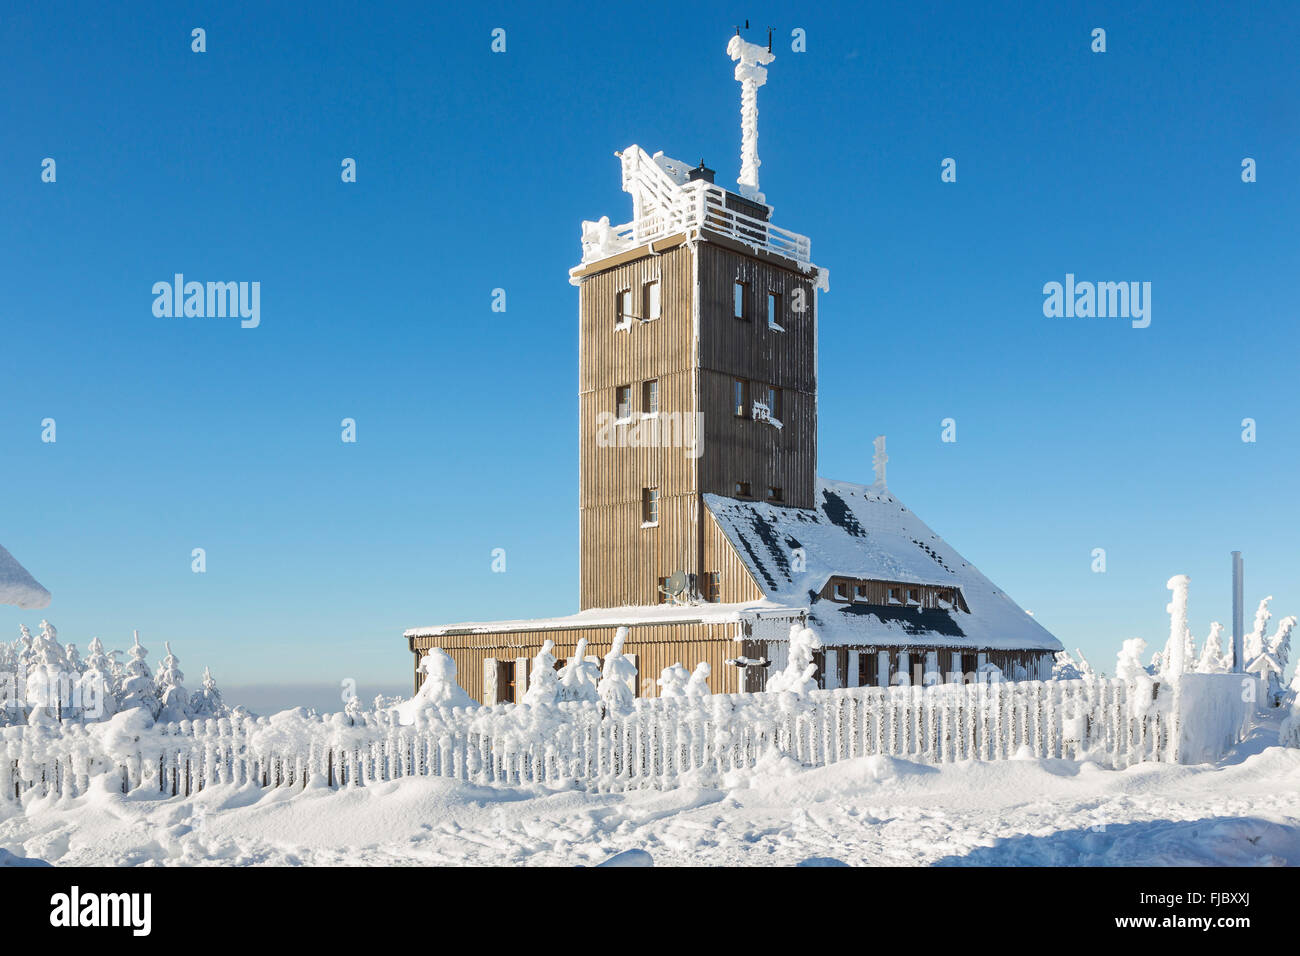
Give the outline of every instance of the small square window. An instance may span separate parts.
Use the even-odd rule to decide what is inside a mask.
[[[748,320],[749,316],[749,311],[747,305],[748,296],[747,293],[747,284],[741,281],[735,281],[733,288],[733,314],[736,319]]]
[[[846,601],[850,600],[851,585],[847,582],[838,582],[835,586],[835,596],[837,600]]]
[[[706,601],[710,603],[720,603],[720,573],[716,572],[706,572],[704,586],[704,596]]]
[[[616,295],[616,325],[623,325],[633,317],[632,300],[632,291],[629,289],[619,291]]]
[[[921,603],[920,594],[920,589],[913,588],[908,590],[908,604],[918,605]]]
[[[631,418],[631,385],[617,386],[615,393],[616,419],[619,421],[625,421]]]
[[[773,486],[769,486],[767,490],[767,497],[769,501],[778,502],[783,501],[783,490],[781,487]]]
[[[890,587],[888,590],[888,600],[889,604],[903,604],[901,589],[896,587]]]
[[[644,382],[642,389],[642,412],[649,415],[658,414],[659,410],[659,381],[656,379]]]
[[[643,493],[643,525],[656,525],[659,520],[659,493],[657,488],[644,488]]]
[[[855,600],[865,602],[868,598],[868,586],[863,583],[856,584],[855,593]]]
[[[751,486],[749,482],[735,482],[735,497],[751,497]]]
[[[660,283],[656,280],[646,284],[643,289],[644,307],[643,312],[647,321],[659,319],[661,315]]]
[[[782,315],[781,304],[782,306],[782,297],[780,293],[773,292],[769,292],[767,299],[767,319],[769,328],[779,330],[783,329],[781,321]]]

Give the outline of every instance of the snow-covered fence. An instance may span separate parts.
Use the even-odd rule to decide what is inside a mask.
[[[449,777],[484,784],[517,785],[570,782],[600,790],[675,786],[685,781],[714,779],[784,756],[808,768],[875,753],[930,763],[1022,757],[1089,758],[1114,766],[1176,757],[1175,728],[1168,711],[1123,680],[1090,680],[818,690],[805,694],[775,693],[639,699],[623,710],[585,701],[547,705],[425,709],[414,726],[372,714],[353,725],[342,714],[319,717],[293,710],[267,718],[222,719],[153,726],[127,713],[103,724],[50,729],[14,726],[0,732],[0,793],[12,800],[31,790],[62,796],[80,794],[97,785],[120,791],[148,790],[167,795],[188,795],[210,785],[346,787],[411,776]]]

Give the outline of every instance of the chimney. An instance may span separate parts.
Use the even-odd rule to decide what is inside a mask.
[[[701,159],[699,165],[688,171],[688,181],[692,181],[703,180],[710,184],[714,184],[715,171],[705,166],[703,159]]]

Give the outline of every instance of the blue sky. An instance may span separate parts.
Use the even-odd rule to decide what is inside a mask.
[[[405,626],[564,613],[577,609],[576,290],[567,283],[583,218],[631,218],[613,151],[631,143],[713,166],[725,185],[738,173],[738,88],[723,49],[739,14],[777,31],[776,60],[759,98],[762,184],[779,225],[807,234],[833,282],[820,307],[820,473],[869,482],[872,436],[889,436],[891,489],[1061,639],[1110,668],[1123,637],[1164,641],[1168,576],[1190,573],[1193,630],[1229,619],[1229,551],[1245,552],[1248,604],[1271,592],[1277,616],[1300,611],[1296,362],[1299,260],[1297,8],[1279,1],[1213,11],[1172,4],[896,5],[905,7],[695,4],[687,16],[649,15],[640,8],[311,4],[50,4],[7,12],[0,26],[0,450],[0,539],[55,595],[47,614],[66,640],[124,646],[135,627],[152,649],[171,639],[193,684],[206,663],[224,684],[341,680],[406,683]],[[260,281],[262,323],[154,317],[150,287],[179,271],[194,279]],[[1042,285],[1070,272],[1082,279],[1152,282],[1152,323],[1043,317]],[[42,615],[0,607],[0,636]],[[507,53],[489,52],[492,28],[507,29]],[[191,28],[207,29],[207,53],[190,52]],[[1090,52],[1091,28],[1107,29],[1107,53]],[[957,159],[958,182],[940,183],[942,158]],[[508,573],[490,573],[494,547],[507,549]],[[358,182],[340,182],[342,158],[357,159]],[[340,442],[342,418],[357,420],[357,444]],[[207,549],[207,573],[190,572],[193,547]],[[1258,183],[1241,182],[1242,158],[1258,161]],[[943,418],[957,419],[957,443],[939,441]],[[40,182],[42,158],[57,160],[57,183]],[[1258,442],[1241,442],[1242,418],[1257,419]],[[807,53],[789,51],[792,28],[807,31]],[[43,418],[57,420],[57,443],[41,443]],[[507,313],[489,310],[495,287],[507,289]],[[1107,573],[1090,571],[1095,547],[1107,549]]]

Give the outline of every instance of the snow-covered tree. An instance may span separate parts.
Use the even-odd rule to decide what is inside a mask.
[[[597,695],[611,709],[624,710],[632,708],[635,698],[634,690],[638,675],[637,666],[623,654],[624,644],[629,632],[627,627],[619,627],[616,632],[612,648],[603,661],[602,675],[597,687]]]
[[[665,698],[686,696],[686,688],[691,676],[690,672],[679,662],[675,662],[671,665],[664,668],[656,682],[659,688],[659,696]]]
[[[111,674],[112,663],[98,637],[93,637],[88,646],[88,655],[85,661],[85,667],[78,679],[78,697],[81,705],[83,720],[106,720],[116,713],[116,693]]]
[[[556,671],[556,659],[552,652],[554,648],[554,641],[546,639],[538,654],[532,659],[527,690],[522,701],[527,705],[554,704],[560,699],[560,689],[559,677]]]
[[[708,683],[711,672],[711,666],[706,662],[699,662],[690,677],[684,689],[685,696],[689,698],[708,696],[712,693]]]
[[[414,697],[396,705],[399,721],[403,726],[416,723],[420,712],[430,708],[477,707],[475,703],[457,682],[457,667],[453,658],[440,648],[432,648],[420,659],[420,670],[427,676]]]
[[[194,719],[222,718],[229,714],[220,691],[208,667],[205,666],[200,689],[193,694],[190,704],[190,710]]]
[[[1140,677],[1148,676],[1147,670],[1140,662],[1147,645],[1142,638],[1133,638],[1123,642],[1122,648],[1117,657],[1116,672],[1116,677],[1122,680],[1131,681]]]
[[[791,692],[801,694],[807,693],[818,688],[815,676],[817,667],[813,659],[814,652],[822,646],[820,640],[812,629],[795,623],[790,629],[787,665],[783,670],[772,675],[767,682],[767,691],[772,693]]]
[[[157,718],[160,707],[153,678],[146,662],[148,651],[140,642],[138,632],[135,631],[133,644],[128,653],[131,659],[122,669],[120,688],[119,712],[134,709],[144,710],[152,720]]]
[[[1266,650],[1265,634],[1268,622],[1272,616],[1268,606],[1273,597],[1270,595],[1261,600],[1256,613],[1252,630],[1244,638],[1244,657],[1247,662],[1252,661]]]
[[[57,638],[57,629],[47,621],[42,620],[39,633],[32,641],[29,649],[26,679],[26,702],[29,708],[27,721],[30,726],[55,725],[64,717],[75,716],[71,711],[72,685],[65,653]]]
[[[574,654],[559,671],[559,679],[561,689],[560,700],[565,701],[585,701],[594,702],[598,699],[597,688],[600,676],[600,666],[594,662],[586,660],[587,640],[583,638],[579,640]]]
[[[1196,667],[1197,673],[1220,673],[1228,670],[1224,663],[1224,653],[1222,645],[1222,637],[1223,625],[1218,622],[1212,622],[1210,633],[1206,640]]]
[[[169,642],[164,642],[166,653],[155,676],[155,689],[160,705],[159,719],[164,722],[179,722],[189,718],[190,694],[183,684],[184,675],[179,668],[179,661],[172,651]]]

